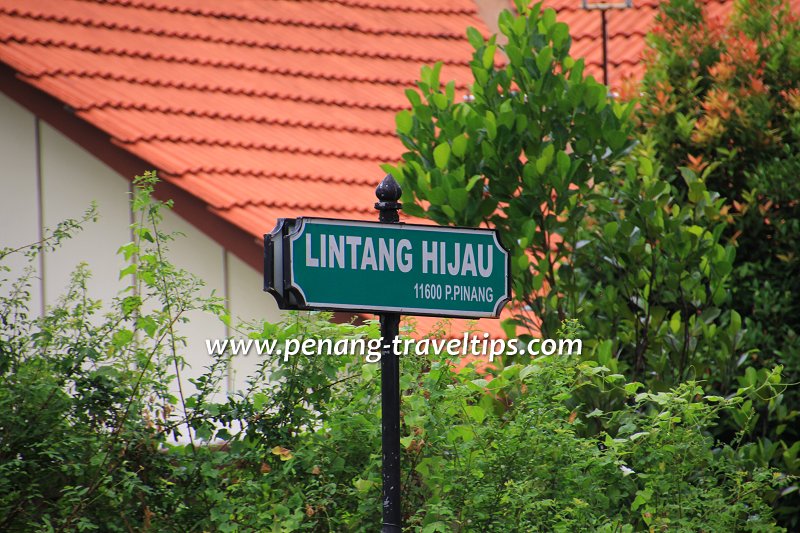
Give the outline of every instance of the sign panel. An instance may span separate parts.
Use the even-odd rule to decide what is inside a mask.
[[[319,309],[376,312],[396,312],[400,314],[463,317],[497,317],[510,295],[510,277],[509,254],[501,245],[495,230],[431,226],[412,224],[389,224],[322,218],[281,219],[273,232],[265,237],[265,289],[275,295],[280,307],[286,309]]]

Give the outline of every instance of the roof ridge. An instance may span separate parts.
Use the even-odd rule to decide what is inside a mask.
[[[22,78],[35,79],[46,76],[53,77],[60,76],[67,77],[72,76],[84,78],[97,78],[130,83],[140,85],[149,85],[155,87],[166,87],[184,90],[194,90],[204,92],[216,92],[226,94],[262,97],[308,103],[384,111],[400,111],[408,108],[401,105],[364,103],[357,101],[310,97],[299,94],[289,96],[284,93],[272,91],[252,89],[245,89],[234,87],[224,87],[220,85],[201,84],[193,82],[170,82],[154,78],[136,77],[122,74],[93,72],[64,69],[56,74],[49,73],[36,76],[27,75],[23,74]]]
[[[218,120],[276,125],[295,128],[311,128],[329,131],[346,132],[353,132],[362,134],[395,137],[395,131],[387,129],[369,128],[358,126],[350,126],[346,127],[333,123],[320,122],[308,120],[283,120],[262,116],[248,115],[241,113],[224,112],[203,110],[199,111],[189,110],[170,105],[165,105],[145,103],[132,103],[114,104],[106,102],[102,104],[92,104],[84,106],[77,106],[73,108],[76,112],[87,112],[109,108],[126,111],[131,110],[145,112],[178,115],[195,118],[204,118]]]
[[[442,60],[432,56],[426,56],[403,53],[385,53],[332,47],[326,48],[290,43],[277,44],[273,41],[230,37],[217,37],[207,33],[187,31],[174,31],[150,28],[134,24],[119,24],[115,22],[99,22],[93,19],[63,15],[35,14],[31,12],[23,12],[18,8],[7,9],[0,5],[0,13],[5,13],[14,17],[84,26],[92,28],[125,31],[138,34],[189,40],[197,40],[205,42],[252,48],[263,48],[307,53],[359,57],[375,59],[393,59],[417,63],[426,63],[441,61],[447,65],[469,66],[471,60]]]
[[[117,138],[124,146],[139,143],[162,142],[169,142],[179,144],[193,144],[203,146],[216,146],[226,148],[240,148],[250,150],[261,150],[284,153],[324,157],[354,159],[364,161],[373,161],[382,162],[386,160],[379,156],[363,153],[287,146],[256,141],[245,142],[232,140],[211,140],[198,137],[194,135],[181,135],[157,133],[150,135],[143,135],[130,139]]]
[[[293,0],[297,2],[313,1],[338,4],[343,6],[367,9],[374,9],[386,11],[395,11],[411,13],[440,14],[453,14],[478,15],[477,8],[464,8],[460,9],[456,8],[446,8],[423,6],[413,6],[385,5],[374,1],[362,0]]]
[[[282,76],[302,77],[308,79],[321,79],[331,81],[354,82],[398,86],[406,86],[417,81],[408,79],[342,75],[336,74],[328,74],[290,68],[272,67],[268,65],[260,65],[232,60],[210,59],[203,59],[167,53],[155,53],[101,45],[88,45],[45,37],[14,36],[3,42],[16,42],[22,44],[41,46],[52,46],[66,48],[78,51],[148,60],[215,68],[271,74]],[[46,73],[59,73],[64,71],[57,69]],[[462,89],[467,86],[455,86]]]
[[[432,33],[414,30],[402,30],[366,28],[357,23],[325,23],[313,21],[300,21],[295,19],[260,15],[248,15],[212,8],[195,8],[180,6],[164,6],[152,1],[144,0],[103,0],[103,4],[132,8],[142,8],[150,10],[187,15],[209,17],[221,17],[243,21],[315,28],[356,31],[361,33],[373,35],[396,35],[420,37],[428,37],[440,39],[463,39],[465,35],[449,32]],[[97,3],[96,0],[81,0],[87,2]]]

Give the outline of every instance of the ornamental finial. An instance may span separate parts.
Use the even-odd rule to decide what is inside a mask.
[[[387,174],[385,177],[377,187],[375,193],[378,199],[382,202],[397,202],[400,198],[402,194],[402,190],[400,186],[391,174]]]
[[[398,211],[403,207],[399,200],[402,194],[402,190],[400,186],[391,174],[387,174],[377,187],[375,193],[379,201],[375,204],[375,208],[380,212],[379,221],[386,223],[395,223],[399,222],[399,215]]]

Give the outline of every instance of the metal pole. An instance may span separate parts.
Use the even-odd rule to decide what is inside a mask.
[[[400,314],[396,313],[381,313],[380,318],[381,334],[383,341],[381,364],[382,437],[382,476],[383,484],[382,507],[382,533],[394,533],[402,531],[400,447],[400,396],[399,373],[399,355],[394,348],[394,341],[399,333]],[[375,190],[378,201],[374,206],[379,212],[379,222],[384,223],[399,223],[401,188],[391,175],[387,175]]]
[[[608,86],[608,75],[607,52],[607,27],[606,10],[601,8],[602,44],[603,64],[603,81],[604,85]]]

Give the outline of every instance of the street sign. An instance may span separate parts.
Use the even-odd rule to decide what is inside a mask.
[[[496,230],[432,226],[400,223],[390,224],[334,219],[300,217],[296,219],[280,219],[273,232],[265,236],[265,289],[274,295],[282,309],[315,309],[459,317],[497,317],[510,296],[510,275],[509,254],[500,243]]]
[[[383,344],[381,360],[382,452],[382,533],[402,533],[400,415],[400,357],[394,342],[398,335],[401,314],[462,317],[498,317],[503,306],[510,298],[510,256],[500,243],[496,230],[430,226],[399,223],[401,188],[391,175],[387,175],[375,189],[380,223],[320,218],[279,219],[276,228],[264,238],[264,289],[274,295],[281,309],[313,309],[379,313]]]

